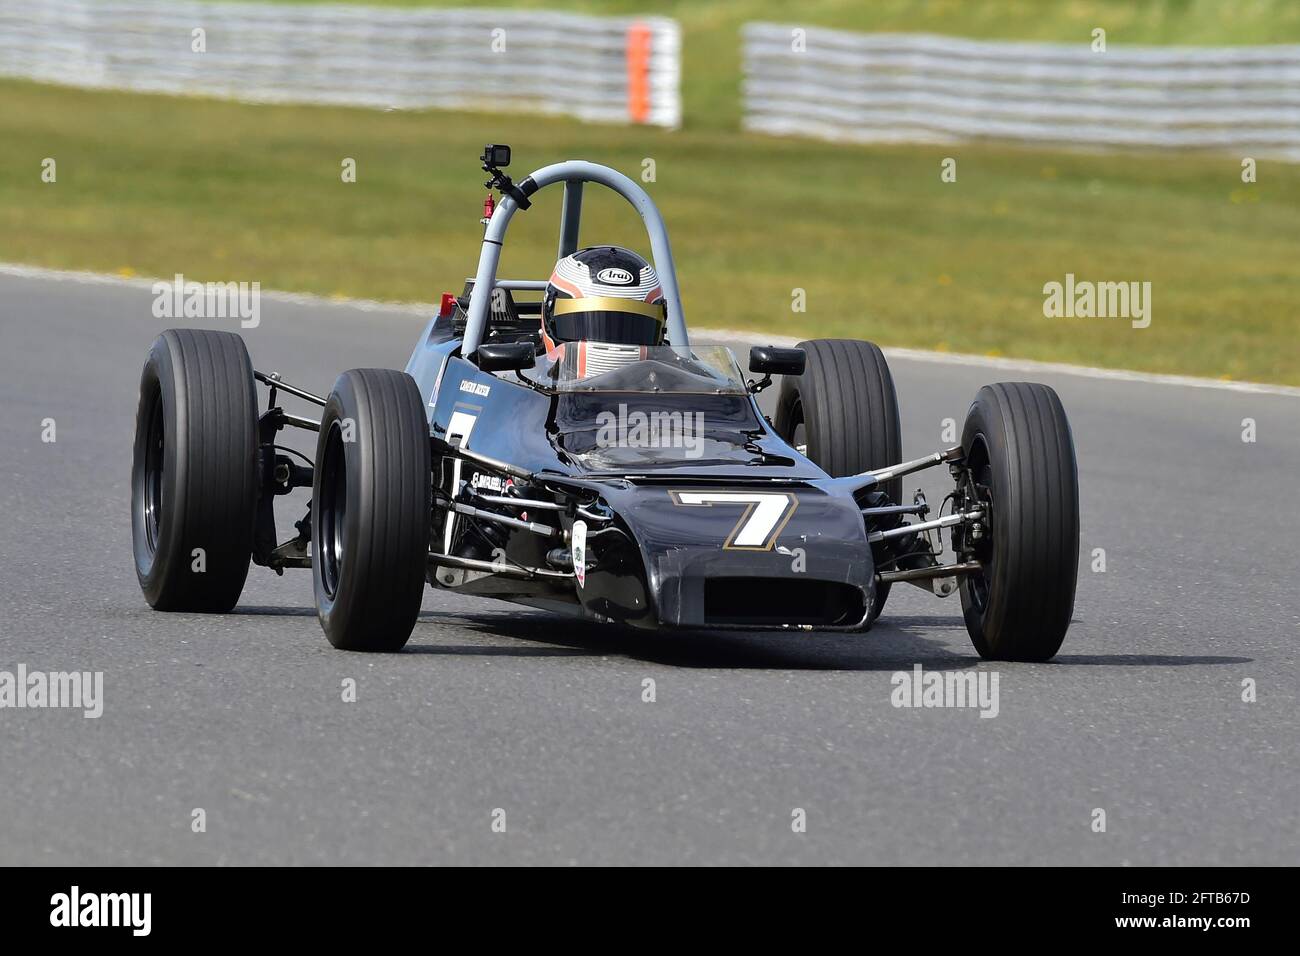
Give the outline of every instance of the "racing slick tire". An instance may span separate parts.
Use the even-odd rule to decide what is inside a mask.
[[[1079,520],[1077,465],[1070,426],[1059,397],[1049,386],[1027,383],[1002,383],[981,387],[967,415],[962,440],[970,475],[991,515],[986,539],[974,543],[984,571],[960,578],[959,587],[966,625],[977,652],[985,659],[1044,662],[1055,656],[1072,619],[1078,564]]]
[[[160,611],[227,612],[236,605],[245,582],[252,552],[258,491],[257,476],[258,418],[253,369],[243,340],[234,333],[195,329],[169,329],[153,342],[141,378],[132,464],[132,538],[137,577],[148,604]]]
[[[407,373],[386,369],[352,369],[339,376],[330,395],[321,422],[313,484],[312,525],[314,589],[320,623],[332,646],[345,650],[385,652],[399,651],[407,642],[420,610],[425,581],[431,514],[430,442],[423,401],[414,380]]]
[[[804,374],[783,378],[778,405],[776,427],[779,434],[793,444],[802,425],[806,456],[833,477],[843,477],[901,462],[901,426],[895,387],[884,355],[874,343],[847,339],[827,339],[801,342],[798,347],[804,349],[807,359]],[[890,590],[889,583],[877,585],[867,622],[874,621],[882,611]],[[894,479],[879,486],[894,503],[902,503],[902,478]]]

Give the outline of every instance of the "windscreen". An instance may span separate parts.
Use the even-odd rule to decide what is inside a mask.
[[[553,354],[554,364],[551,373],[553,387],[562,392],[625,392],[672,394],[746,395],[746,391],[741,372],[730,350],[722,346],[650,346],[583,341],[565,343]]]

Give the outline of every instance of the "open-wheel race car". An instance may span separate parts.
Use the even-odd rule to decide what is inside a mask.
[[[957,590],[974,647],[985,658],[1042,661],[1056,654],[1072,618],[1079,545],[1077,473],[1070,427],[1056,392],[1038,383],[985,385],[969,409],[960,445],[902,462],[898,400],[884,355],[869,341],[812,340],[796,348],[754,347],[746,380],[729,349],[689,339],[667,232],[654,203],[636,182],[608,167],[573,160],[538,169],[516,185],[505,172],[509,148],[489,146],[482,160],[501,201],[489,201],[477,271],[459,296],[448,294],[421,334],[404,370],[351,369],[323,397],[253,368],[241,337],[222,331],[173,328],[154,341],[141,380],[132,476],[133,540],[138,577],[148,603],[158,610],[222,612],[237,604],[250,565],[311,568],[320,623],[335,648],[369,651],[400,650],[414,629],[426,585],[644,628],[852,631],[870,628],[894,583],[911,582],[944,597]],[[564,185],[557,266],[549,280],[499,280],[497,265],[510,221],[538,190]],[[585,184],[608,187],[632,204],[648,232],[651,262],[618,247],[577,247]],[[948,468],[954,486],[935,516],[921,493],[904,501],[901,478],[929,467]],[[276,541],[275,498],[309,486],[312,499],[291,540]],[[319,431],[314,461],[297,460],[275,440],[285,426]],[[319,419],[290,413],[278,404],[285,394],[321,407]],[[755,396],[781,376],[775,416],[766,417]],[[255,383],[269,387],[267,409],[259,413]]]

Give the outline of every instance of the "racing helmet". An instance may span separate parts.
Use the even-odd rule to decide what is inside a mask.
[[[542,339],[549,352],[565,342],[588,341],[637,346],[655,346],[663,343],[666,315],[666,304],[655,269],[640,255],[630,250],[614,246],[596,246],[582,249],[559,260],[548,282],[541,309]]]

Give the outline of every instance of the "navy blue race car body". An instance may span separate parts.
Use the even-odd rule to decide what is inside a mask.
[[[311,568],[321,623],[334,646],[358,650],[400,649],[413,630],[425,586],[499,598],[635,627],[866,630],[880,612],[893,583],[910,582],[943,597],[958,592],[974,645],[987,658],[1044,660],[1055,654],[1070,623],[1077,565],[1078,493],[1072,437],[1060,400],[1048,387],[1024,382],[987,386],[975,397],[959,445],[904,462],[894,384],[882,352],[872,343],[833,339],[751,349],[747,380],[729,349],[689,341],[665,226],[645,190],[612,169],[576,160],[545,167],[516,184],[503,172],[509,153],[490,146],[482,159],[502,197],[486,218],[478,268],[460,296],[448,295],[421,334],[404,370],[355,369],[342,374],[326,398],[253,369],[241,339],[224,331],[170,330],[155,342],[142,377],[132,487],[136,568],[147,599],[157,609],[226,611],[238,600],[249,565]],[[509,222],[540,188],[564,183],[559,257],[576,252],[584,183],[609,187],[633,205],[647,229],[664,334],[653,344],[590,340],[552,341],[541,318],[556,298],[545,280],[501,280],[495,273]],[[947,467],[954,487],[936,517],[922,495],[903,501],[900,477],[930,467]],[[274,498],[309,485],[312,502],[289,542],[275,542]],[[308,466],[274,444],[284,426],[318,430],[317,453]],[[323,407],[319,421],[287,413],[276,400],[283,393]],[[776,413],[765,416],[755,396],[780,377]],[[255,381],[271,388],[267,411],[257,412]],[[635,269],[605,268],[618,281],[636,282]],[[626,309],[655,314],[640,300]],[[203,552],[202,571],[186,556]]]

